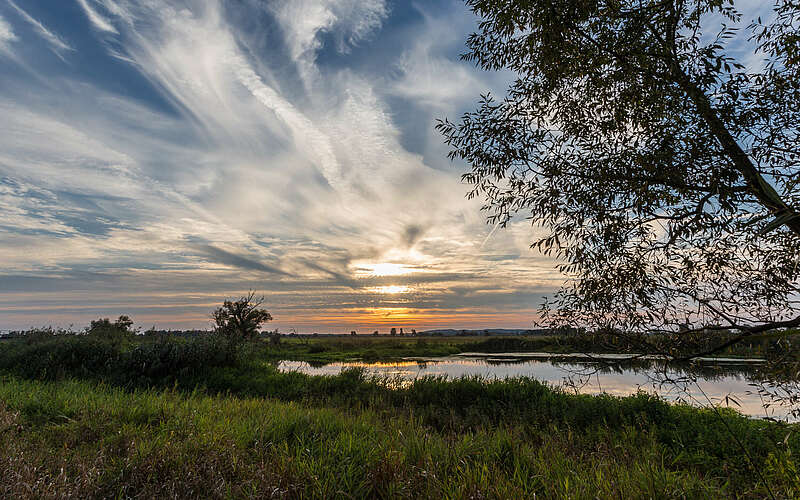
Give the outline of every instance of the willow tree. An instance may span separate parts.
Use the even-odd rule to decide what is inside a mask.
[[[516,217],[529,217],[542,233],[532,246],[557,257],[566,284],[543,309],[545,321],[631,335],[646,345],[655,329],[668,335],[664,350],[676,355],[685,341],[703,339],[703,347],[692,354],[715,351],[755,334],[800,325],[800,308],[797,303],[800,238],[799,160],[800,94],[800,4],[795,0],[778,1],[763,19],[743,20],[730,0],[466,0],[480,20],[477,31],[468,37],[465,58],[486,70],[508,70],[516,76],[502,99],[483,94],[475,111],[465,114],[459,122],[440,121],[437,126],[451,148],[450,158],[464,160],[471,169],[462,178],[472,186],[469,196],[484,198],[489,222],[504,225]]]

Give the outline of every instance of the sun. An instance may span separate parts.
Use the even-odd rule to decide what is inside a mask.
[[[372,276],[396,276],[410,273],[412,271],[408,267],[402,264],[392,263],[377,263],[373,264],[365,264],[362,266],[365,270],[369,271]]]

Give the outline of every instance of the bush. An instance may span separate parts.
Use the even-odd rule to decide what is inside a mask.
[[[107,372],[110,367],[117,363],[120,351],[110,343],[96,338],[73,336],[71,337],[54,337],[33,343],[10,341],[0,353],[0,369],[11,371],[27,378],[44,379],[54,379],[69,376],[77,377],[94,376]]]
[[[309,353],[314,354],[320,353],[328,351],[328,347],[325,345],[319,343],[315,343],[310,345],[308,351]]]
[[[150,385],[172,380],[182,376],[197,375],[207,368],[231,365],[235,364],[237,357],[231,357],[231,352],[223,340],[215,336],[205,336],[186,342],[171,341],[143,344],[123,354],[120,358],[119,365],[115,368],[114,373],[119,382],[136,385]]]
[[[533,348],[533,343],[524,338],[508,337],[492,337],[485,340],[469,344],[469,347],[477,351],[490,353],[507,352],[518,352]]]
[[[172,381],[181,376],[196,375],[209,367],[232,366],[238,362],[239,349],[230,350],[226,340],[211,335],[199,337],[188,341],[172,340],[161,342],[146,342],[127,350],[113,338],[87,335],[86,336],[54,337],[34,343],[16,340],[8,341],[0,352],[0,369],[26,378],[49,380],[71,377],[82,378],[99,378],[123,385],[154,385]]]
[[[133,322],[127,315],[122,315],[112,324],[108,318],[102,318],[92,321],[86,331],[87,335],[95,338],[117,342],[131,339],[135,333],[132,328]]]
[[[50,340],[57,336],[75,334],[71,331],[62,329],[56,329],[52,327],[46,327],[44,328],[36,328],[22,332],[15,332],[15,337],[24,339],[26,343],[35,343]]]

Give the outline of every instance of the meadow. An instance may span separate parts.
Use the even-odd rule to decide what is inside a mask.
[[[668,404],[644,393],[627,397],[574,395],[526,378],[499,380],[423,378],[401,387],[353,369],[329,378],[279,372],[274,359],[338,357],[373,351],[375,356],[440,355],[456,349],[474,350],[476,343],[507,340],[476,338],[290,339],[272,347],[265,341],[244,344],[232,352],[212,336],[187,339],[150,339],[128,336],[106,338],[84,335],[5,340],[0,346],[0,497],[122,497],[451,498],[567,497],[672,498],[696,497],[795,498],[800,490],[797,457],[800,447],[796,425],[749,419],[729,409],[704,409]]]
[[[635,347],[617,342],[600,343],[589,336],[553,335],[503,336],[365,336],[283,336],[279,345],[273,347],[263,355],[271,358],[315,362],[331,362],[358,359],[368,361],[384,361],[401,359],[407,357],[431,357],[444,356],[467,352],[497,353],[516,352],[544,352],[557,354],[578,353],[605,353],[636,352]],[[728,357],[762,357],[767,355],[774,346],[773,336],[763,336],[730,347],[717,354]],[[795,331],[781,333],[781,339],[791,338],[797,340],[800,336]]]

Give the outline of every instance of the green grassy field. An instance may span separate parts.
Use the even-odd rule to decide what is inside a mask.
[[[359,349],[395,351],[456,348],[465,339],[449,339],[417,345],[417,339],[370,339],[368,346],[338,345],[331,338],[272,349],[257,343],[230,359],[220,356],[214,342],[123,342],[83,338],[57,338],[32,342],[6,341],[0,348],[0,497],[138,497],[441,498],[571,498],[796,497],[800,487],[796,456],[800,449],[798,426],[748,419],[730,410],[704,410],[667,403],[644,394],[623,398],[566,394],[527,378],[501,381],[421,379],[399,389],[354,369],[330,378],[278,372],[271,360],[282,350],[296,349],[301,355],[351,353]],[[315,341],[331,341],[328,351],[311,353]]]
[[[559,335],[515,336],[511,337],[493,336],[419,337],[364,336],[350,337],[326,337],[321,335],[317,337],[282,337],[280,346],[272,348],[267,355],[275,359],[286,359],[316,362],[331,362],[349,360],[357,358],[369,361],[392,360],[407,357],[426,357],[445,356],[465,352],[534,352],[567,353],[579,352],[596,353],[620,352],[625,350],[607,345],[602,347],[592,343],[590,339]],[[764,356],[770,344],[769,339],[764,337],[725,350],[718,354],[723,356],[742,357],[757,357]]]

